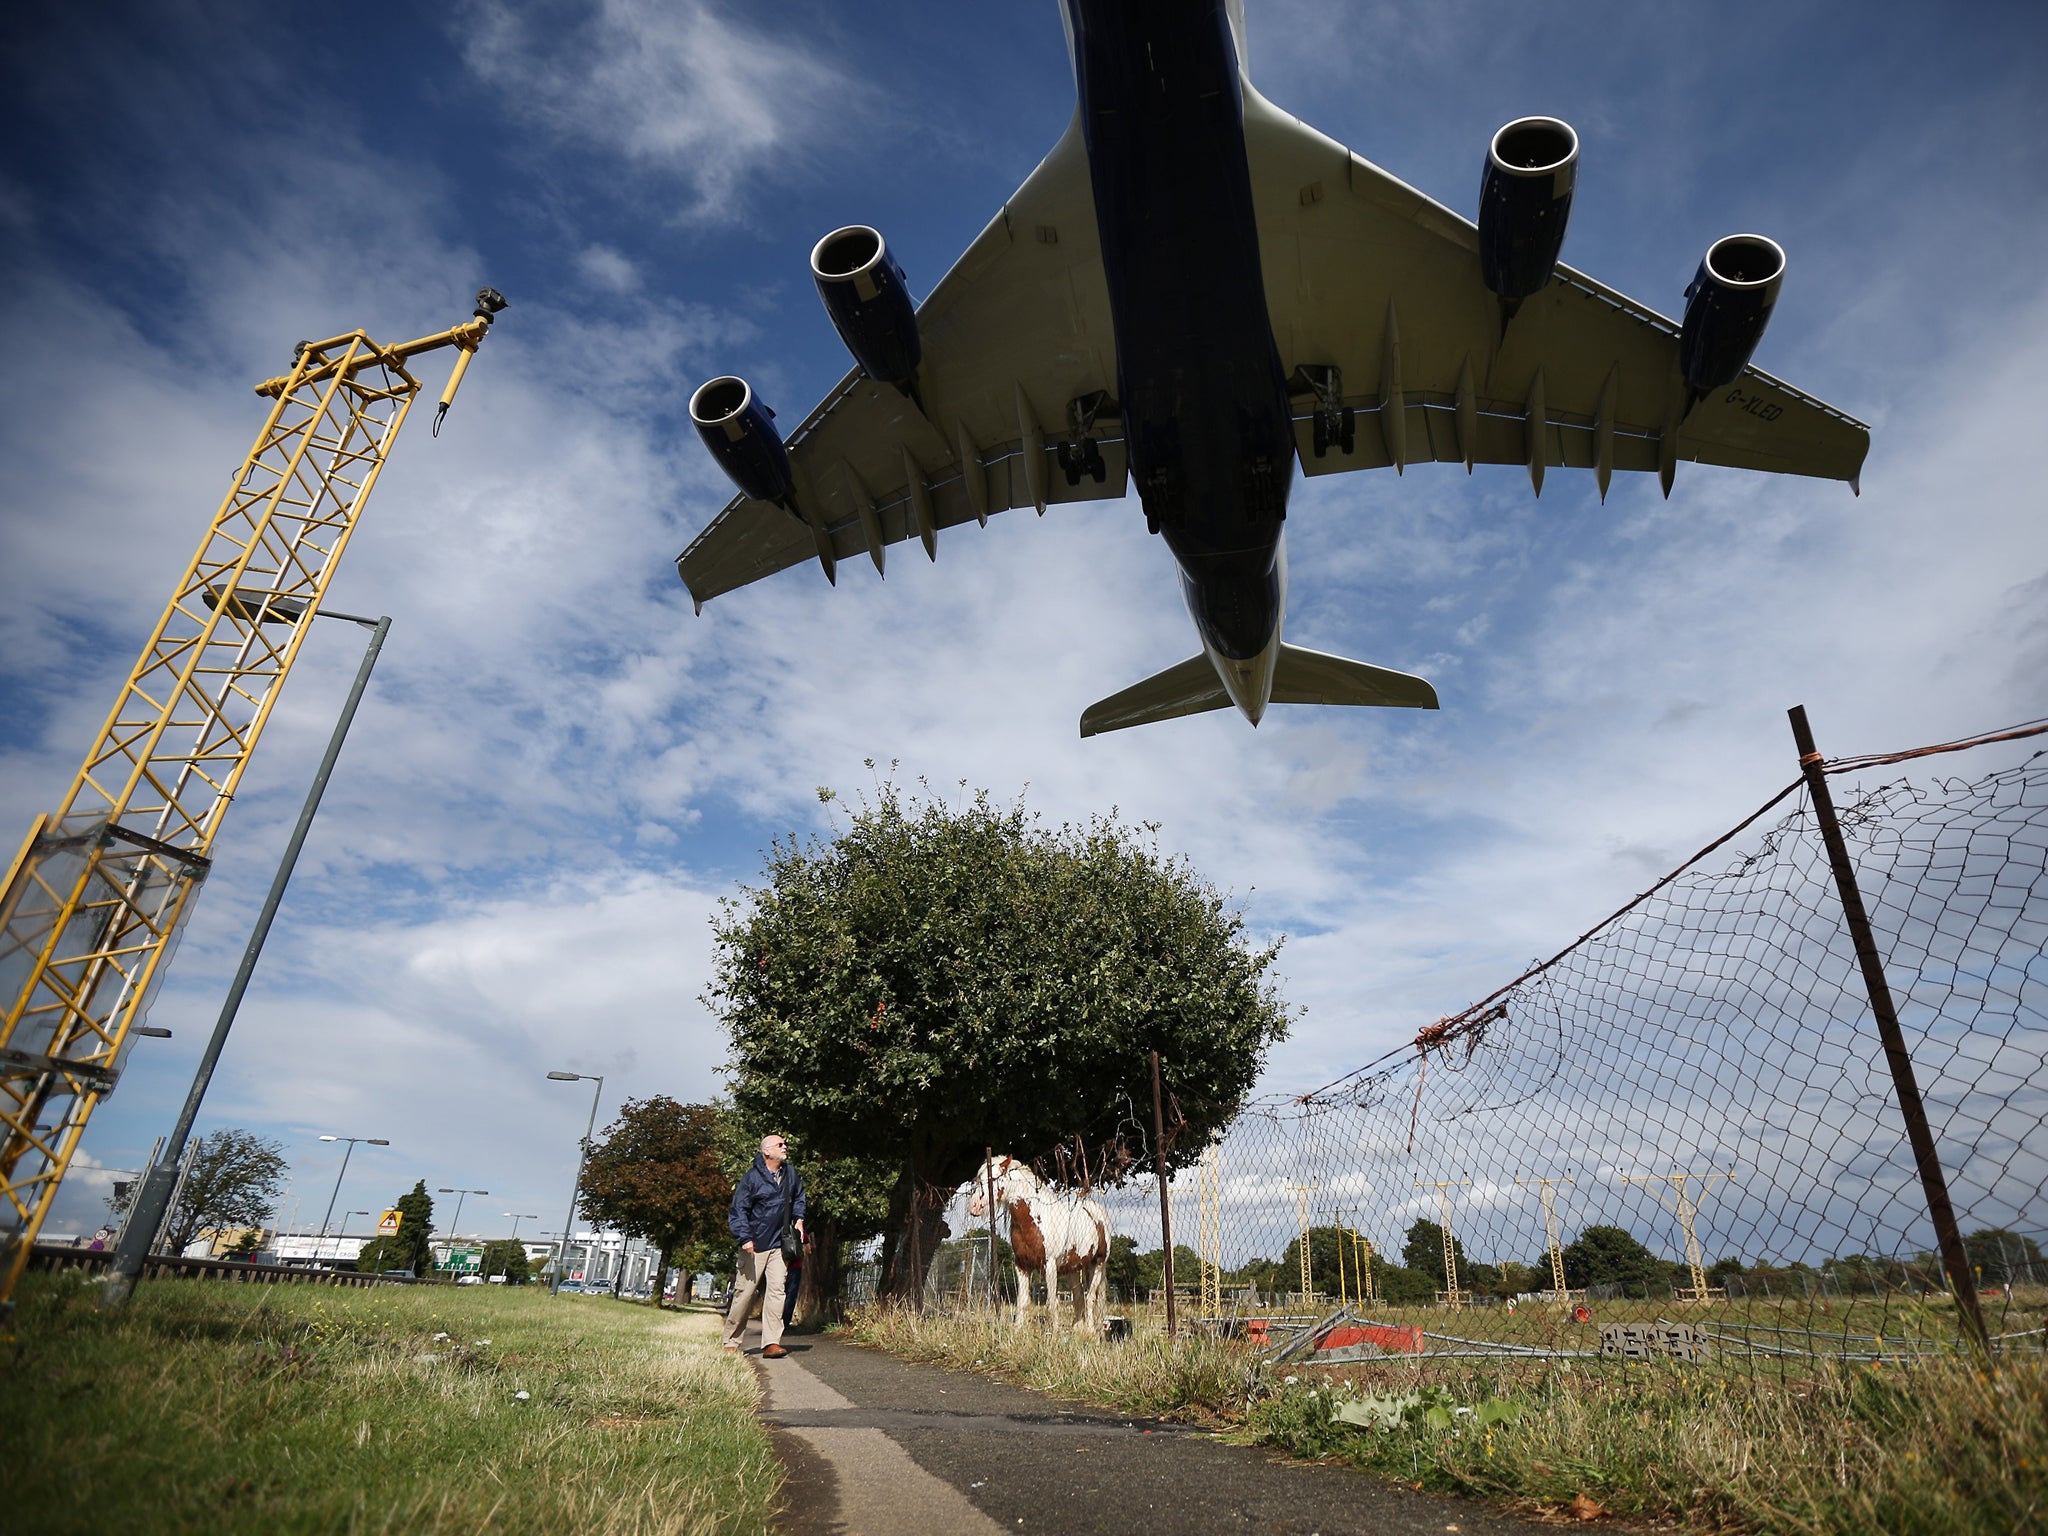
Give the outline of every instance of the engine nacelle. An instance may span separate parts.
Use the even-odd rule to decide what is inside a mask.
[[[768,409],[760,403],[745,380],[726,375],[705,383],[691,397],[689,411],[698,434],[722,469],[745,496],[788,506],[792,504],[794,477],[786,447]]]
[[[833,231],[817,243],[810,258],[814,280],[834,327],[867,377],[909,391],[921,359],[921,346],[913,304],[902,268],[896,263],[879,232],[869,226],[850,226]]]
[[[1781,288],[1786,262],[1785,252],[1774,241],[1756,234],[1736,234],[1712,243],[1686,292],[1687,300],[1680,341],[1680,361],[1684,378],[1697,394],[1732,384],[1749,360],[1765,329]]]
[[[1478,226],[1482,278],[1489,292],[1515,303],[1540,291],[1551,279],[1564,239],[1575,183],[1579,152],[1578,135],[1565,121],[1546,117],[1528,117],[1507,123],[1491,139],[1482,181]]]

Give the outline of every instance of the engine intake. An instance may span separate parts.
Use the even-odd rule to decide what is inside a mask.
[[[1488,290],[1513,304],[1540,291],[1551,279],[1563,242],[1575,185],[1579,151],[1578,135],[1566,122],[1548,117],[1527,117],[1507,123],[1492,137],[1481,187],[1478,227],[1482,278]]]
[[[769,410],[757,400],[745,379],[725,375],[703,384],[691,397],[689,411],[699,435],[718,464],[746,497],[773,502],[793,510],[794,477],[787,451]]]
[[[902,269],[892,256],[879,232],[869,226],[849,226],[829,233],[814,247],[811,262],[815,283],[836,330],[861,369],[869,378],[909,392],[922,356],[913,301]]]
[[[1786,263],[1785,252],[1774,241],[1756,234],[1736,234],[1712,243],[1686,292],[1687,300],[1680,341],[1681,371],[1696,395],[1732,384],[1749,361],[1765,329],[1778,296]]]

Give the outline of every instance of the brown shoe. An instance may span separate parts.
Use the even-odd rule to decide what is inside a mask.
[[[784,1357],[790,1352],[778,1343],[765,1346],[761,1352],[764,1358],[776,1359]]]

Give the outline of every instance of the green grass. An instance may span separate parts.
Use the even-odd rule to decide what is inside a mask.
[[[1617,1515],[1673,1521],[1693,1530],[1814,1536],[2000,1536],[2048,1529],[2048,1364],[2038,1355],[2010,1359],[1988,1377],[1961,1361],[1868,1367],[1824,1366],[1762,1377],[1735,1363],[1705,1366],[1544,1362],[1390,1362],[1261,1372],[1237,1347],[1198,1339],[1172,1346],[1153,1333],[1113,1347],[979,1317],[944,1318],[869,1311],[849,1323],[851,1337],[909,1358],[962,1368],[1070,1399],[1197,1422],[1315,1459],[1340,1459],[1413,1484],[1563,1513],[1580,1500]],[[1388,1405],[1393,1424],[1368,1429],[1341,1419],[1341,1407],[1364,1398]]]
[[[712,1315],[490,1287],[347,1289],[146,1281],[121,1313],[98,1312],[92,1287],[71,1276],[27,1275],[17,1295],[16,1342],[0,1355],[0,1494],[7,1529],[45,1533],[368,1533],[563,1530],[582,1536],[677,1536],[765,1531],[779,1472],[754,1413],[757,1385],[747,1364],[721,1352]]]

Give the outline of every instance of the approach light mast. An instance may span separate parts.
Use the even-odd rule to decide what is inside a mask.
[[[12,1318],[12,1293],[96,1104],[112,1091],[210,862],[214,838],[357,522],[421,386],[407,364],[450,347],[458,354],[435,417],[436,434],[475,353],[507,300],[485,287],[468,322],[386,348],[359,330],[296,347],[291,372],[255,386],[273,407],[58,809],[34,821],[0,887],[0,1177],[0,1325]]]

